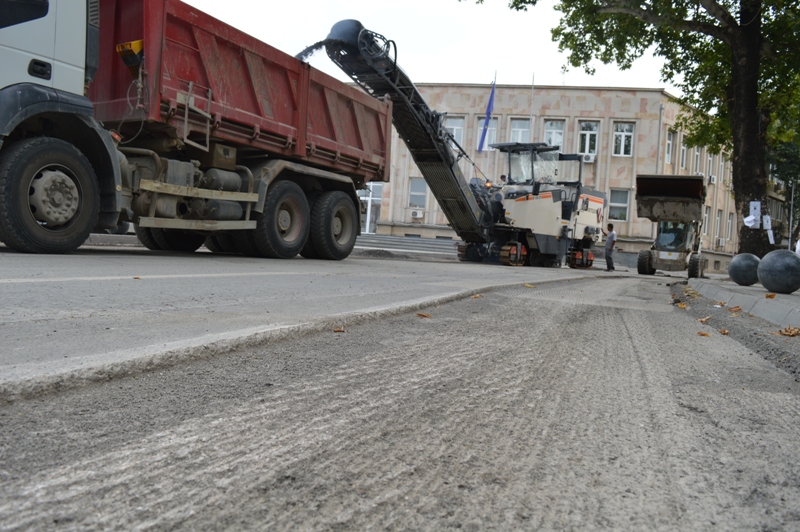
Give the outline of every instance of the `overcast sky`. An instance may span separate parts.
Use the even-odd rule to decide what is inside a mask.
[[[473,0],[317,0],[184,0],[190,4],[291,55],[295,55],[307,46],[325,38],[334,22],[344,19],[358,19],[367,28],[397,42],[398,62],[414,82],[491,83],[496,71],[498,84],[530,84],[534,74],[536,85],[553,85],[664,88],[674,95],[680,94],[676,88],[660,81],[661,59],[643,56],[629,71],[620,71],[613,65],[596,64],[597,74],[588,76],[580,69],[572,69],[562,75],[561,67],[566,64],[566,58],[551,39],[551,29],[557,25],[560,13],[553,9],[554,0],[542,0],[538,6],[525,12],[512,11],[507,6],[507,0],[485,0],[484,5],[476,5]],[[342,80],[348,80],[321,50],[309,60],[311,65]]]

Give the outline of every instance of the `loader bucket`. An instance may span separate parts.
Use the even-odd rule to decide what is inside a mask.
[[[637,215],[641,218],[647,218],[654,222],[667,221],[685,222],[686,223],[701,220],[703,216],[702,211],[706,196],[705,180],[703,176],[665,175],[638,175],[636,179],[636,187]]]

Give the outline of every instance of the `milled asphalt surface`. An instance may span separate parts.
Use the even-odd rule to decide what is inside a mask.
[[[0,530],[619,530],[799,530],[800,519],[800,382],[753,350],[773,326],[746,315],[723,315],[746,341],[723,335],[696,319],[710,303],[670,278],[605,273],[588,280],[508,287],[424,310],[425,317],[411,312],[346,327],[346,333],[317,332],[37,398],[0,406]],[[786,357],[800,358],[800,338],[774,338]],[[688,302],[686,311],[671,304],[676,295]]]
[[[0,346],[0,401],[30,395],[212,355],[240,347],[304,333],[310,330],[327,330],[344,325],[441,303],[504,285],[582,277],[585,273],[566,269],[508,268],[493,264],[464,264],[450,258],[441,260],[425,255],[426,262],[401,260],[409,257],[398,251],[365,250],[342,262],[307,260],[299,257],[288,261],[197,253],[193,254],[155,253],[139,248],[115,247],[85,247],[70,255],[40,256],[14,253],[0,245]]]

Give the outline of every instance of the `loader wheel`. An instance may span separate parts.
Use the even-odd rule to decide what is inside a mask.
[[[309,237],[310,217],[310,211],[307,199],[302,189],[296,183],[289,181],[278,181],[271,186],[267,194],[264,210],[257,218],[257,228],[252,233],[255,244],[262,255],[266,257],[288,259],[297,255],[304,247]]]
[[[150,228],[146,227],[140,227],[137,223],[134,226],[134,231],[140,243],[146,248],[150,250],[157,251],[163,250],[159,245],[154,238]]]
[[[358,230],[358,215],[354,203],[346,193],[337,191],[323,193],[316,201],[311,216],[310,239],[313,247],[313,251],[319,258],[329,260],[342,260],[351,254],[354,247]]]
[[[656,270],[652,266],[652,254],[647,250],[643,250],[639,252],[637,260],[637,270],[640,275],[653,275]]]
[[[703,272],[702,268],[701,257],[697,254],[692,254],[689,261],[688,268],[688,278],[698,278],[702,276]]]
[[[20,141],[8,148],[0,159],[0,235],[7,246],[17,251],[31,253],[66,253],[75,250],[85,242],[97,222],[100,204],[98,182],[93,168],[85,156],[71,144],[58,139],[40,137]]]
[[[192,253],[199,249],[205,241],[205,236],[187,231],[152,228],[151,233],[154,239],[161,249],[165,251],[174,251],[188,253]]]

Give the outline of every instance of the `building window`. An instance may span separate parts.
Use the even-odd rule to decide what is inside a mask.
[[[705,207],[705,208],[703,224],[703,234],[705,235],[709,235],[708,226],[710,215],[710,207]]]
[[[776,199],[772,198],[768,198],[767,202],[769,209],[769,213],[773,220],[777,221],[781,221],[782,219],[783,203]]]
[[[530,119],[515,119],[511,118],[511,129],[510,142],[530,143]]]
[[[424,209],[426,205],[427,190],[427,186],[423,178],[411,178],[409,184],[409,207],[412,208]]]
[[[694,170],[695,174],[700,174],[700,148],[696,148],[695,151],[695,164],[694,162],[695,167]]]
[[[465,119],[461,117],[447,117],[445,120],[445,127],[449,134],[453,137],[454,141],[460,145],[463,145],[464,123]]]
[[[616,156],[632,156],[632,151],[634,128],[634,124],[630,123],[615,123],[614,128],[614,145],[613,154]]]
[[[598,133],[599,129],[599,122],[581,122],[580,127],[579,148],[578,152],[582,154],[597,154]]]
[[[721,232],[721,228],[722,216],[723,214],[722,210],[718,210],[717,213],[716,220],[715,237],[719,239]]]
[[[710,175],[714,175],[714,155],[712,154],[708,154],[707,169],[708,174]]]
[[[719,176],[720,182],[725,182],[726,163],[726,159],[724,155],[720,155],[720,165]]]
[[[629,190],[612,190],[610,192],[609,211],[608,216],[609,220],[628,221],[628,200]]]
[[[491,118],[488,127],[483,147],[483,151],[492,151],[491,144],[496,143],[496,135],[498,120],[497,118]],[[476,149],[480,149],[480,143],[483,132],[485,117],[479,118],[478,125],[476,145]]]
[[[672,164],[672,155],[673,147],[674,133],[670,131],[667,134],[666,154],[665,161],[668,164]]]
[[[544,142],[549,145],[563,147],[564,126],[566,122],[562,121],[547,120],[545,123],[545,131]]]
[[[681,146],[681,152],[680,167],[683,169],[687,168],[686,167],[687,155],[687,147],[684,143]]]
[[[727,236],[727,240],[731,240],[732,239],[732,235],[734,220],[734,213],[729,213],[728,215]]]
[[[714,261],[714,270],[720,270],[721,264],[721,262],[719,261]]]

